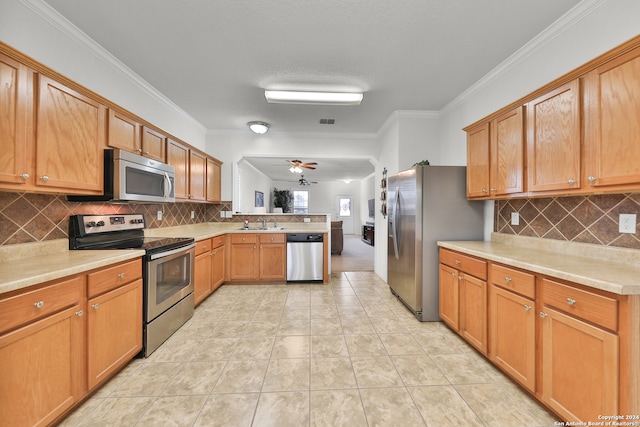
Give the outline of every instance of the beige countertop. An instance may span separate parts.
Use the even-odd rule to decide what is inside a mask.
[[[542,274],[622,295],[640,295],[640,251],[633,249],[616,248],[594,245],[518,236],[512,236],[494,232],[491,241],[439,241],[438,246],[449,249]]]
[[[59,239],[50,241],[0,246],[0,294],[25,288],[34,285],[76,274],[139,257],[145,254],[144,250],[135,249],[129,250],[88,250],[68,251],[68,239]],[[288,233],[311,232],[319,233],[329,232],[329,225],[323,222],[301,223],[283,223],[279,225],[285,228],[281,230],[242,230],[242,223],[205,223],[145,230],[145,235],[152,237],[189,237],[199,240],[230,233]],[[252,227],[260,225],[251,223]],[[267,225],[272,226],[272,222]]]

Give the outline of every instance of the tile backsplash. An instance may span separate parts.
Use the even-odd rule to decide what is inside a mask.
[[[628,193],[626,194],[608,194],[581,196],[499,200],[495,202],[494,230],[501,233],[550,239],[596,244],[601,245],[640,249],[640,205],[640,193]],[[619,234],[619,214],[636,214],[637,230],[635,234]],[[519,213],[520,225],[511,225],[511,212]]]

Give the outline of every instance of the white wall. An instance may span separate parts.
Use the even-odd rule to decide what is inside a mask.
[[[239,203],[237,209],[234,209],[234,212],[250,213],[260,213],[262,210],[255,206],[255,192],[258,191],[262,192],[264,197],[264,209],[267,213],[272,211],[273,197],[273,184],[271,180],[261,172],[257,170],[250,164],[245,161],[239,161],[236,176],[237,180],[238,196]]]

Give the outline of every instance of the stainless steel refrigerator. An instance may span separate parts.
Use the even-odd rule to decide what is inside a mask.
[[[437,240],[482,240],[484,226],[483,201],[466,201],[466,168],[459,166],[417,166],[388,177],[387,195],[388,207],[388,283],[392,291],[415,315],[419,321],[439,321],[439,288],[438,283],[439,261]]]

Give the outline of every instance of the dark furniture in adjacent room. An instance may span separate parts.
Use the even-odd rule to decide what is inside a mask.
[[[343,248],[343,232],[342,225],[343,221],[331,221],[331,253],[337,253],[337,255],[341,255]]]
[[[374,229],[375,229],[374,225],[367,224],[362,226],[362,241],[372,246],[374,246],[374,233],[375,235]]]

